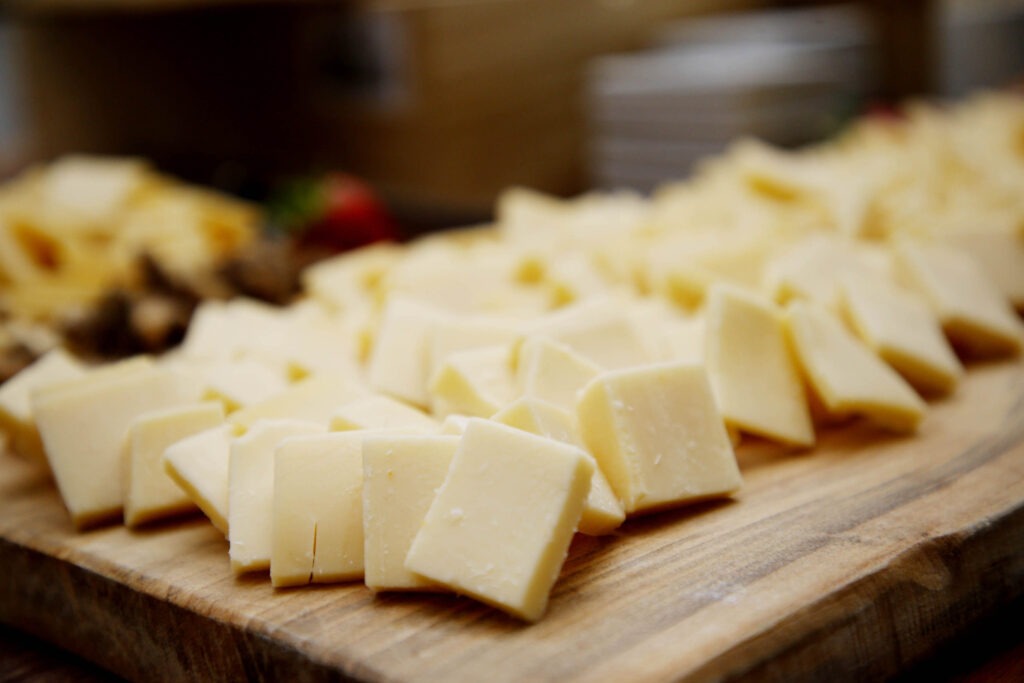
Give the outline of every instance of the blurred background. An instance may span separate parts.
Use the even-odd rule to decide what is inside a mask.
[[[406,222],[431,227],[486,219],[498,191],[512,184],[568,196],[596,187],[627,187],[645,191],[663,180],[685,176],[697,161],[746,134],[785,146],[803,145],[833,134],[858,113],[885,111],[909,97],[953,98],[984,87],[1009,87],[1024,78],[1024,0],[870,0],[843,3],[736,0],[289,0],[8,0],[0,12],[0,177],[8,177],[31,164],[72,152],[138,155],[174,175],[260,200],[276,182],[297,174],[343,169],[369,181]]]

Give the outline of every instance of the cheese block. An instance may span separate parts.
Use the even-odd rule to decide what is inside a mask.
[[[430,398],[427,388],[429,365],[429,345],[434,324],[448,316],[437,309],[404,297],[392,297],[389,302],[380,325],[368,368],[368,382],[372,388],[421,407],[428,407]]]
[[[217,529],[228,536],[229,476],[229,464],[233,431],[232,425],[224,424],[184,438],[165,449],[162,460],[165,471],[200,509]]]
[[[523,395],[541,399],[569,410],[574,410],[578,391],[602,370],[599,366],[573,351],[569,346],[542,335],[530,335],[518,345],[516,364],[516,381],[519,392]]]
[[[132,423],[125,465],[124,516],[125,525],[131,527],[193,509],[191,497],[165,472],[162,461],[165,449],[182,439],[222,424],[224,419],[224,409],[218,402],[204,402],[142,414]]]
[[[174,372],[148,364],[128,361],[84,375],[69,382],[39,390],[32,395],[32,407],[50,467],[73,523],[79,529],[117,517],[123,508],[123,464],[129,428],[136,418],[147,412],[193,402],[198,398]]]
[[[257,420],[244,435],[233,439],[230,446],[228,523],[231,567],[235,573],[263,570],[270,567],[272,545],[274,484],[274,453],[278,445],[287,437],[316,434],[327,430],[321,423],[293,419]]]
[[[1024,327],[1007,300],[988,277],[969,256],[944,245],[917,243],[903,239],[896,247],[900,275],[909,285],[923,296],[939,319],[944,331],[954,345],[971,354],[982,356],[1018,354],[1024,345]]]
[[[593,467],[589,458],[580,449],[489,421],[476,418],[470,422],[455,453],[447,475],[410,547],[404,566],[411,571],[531,622],[540,618],[545,610],[551,589],[559,573],[588,494]]]
[[[771,302],[737,287],[719,284],[712,287],[708,293],[706,352],[707,369],[720,411],[727,424],[747,432],[786,444],[802,447],[812,446],[815,439],[812,422],[799,371],[788,347],[780,314]]]
[[[915,293],[883,278],[846,278],[840,284],[842,307],[846,320],[866,345],[915,387],[924,392],[949,393],[955,388],[963,373],[962,366],[944,335],[937,319],[923,299]]]
[[[363,442],[363,509],[365,564],[365,583],[372,590],[438,590],[437,584],[405,569],[405,559],[414,538],[420,529],[437,491],[445,480],[451,460],[460,440],[459,436],[425,435],[376,435],[366,437]]]
[[[351,432],[295,436],[282,440],[275,450],[273,472],[272,535],[270,570],[272,584],[276,587],[345,581],[362,578],[364,547],[362,504],[362,444],[367,432]]]
[[[804,374],[825,409],[834,415],[859,414],[882,426],[897,431],[914,431],[925,414],[926,405],[908,384],[893,370],[876,356],[860,341],[849,332],[835,316],[818,306],[805,302],[793,302],[787,309],[785,318],[788,334]]]
[[[516,392],[511,367],[511,349],[506,344],[456,352],[449,355],[430,381],[431,404],[434,414],[443,415],[453,412],[480,417],[489,417],[514,399]]]
[[[330,420],[330,430],[336,431],[367,429],[404,429],[425,433],[438,431],[440,424],[422,411],[385,395],[370,395],[347,402],[336,409]]]
[[[11,446],[17,454],[46,463],[41,440],[34,419],[31,402],[31,393],[39,388],[64,382],[82,376],[86,371],[84,365],[62,348],[58,347],[48,352],[16,375],[0,385],[0,429],[8,434]]]
[[[263,401],[238,410],[230,415],[227,421],[245,430],[260,419],[304,419],[326,425],[337,408],[347,402],[370,393],[364,386],[348,377],[332,373],[323,373],[303,379]]]
[[[680,364],[659,364],[601,374],[584,388],[577,407],[580,433],[628,514],[658,510],[708,498],[731,494],[741,486],[741,478],[732,447],[703,366]]]
[[[574,424],[575,415],[557,406],[537,398],[523,397],[509,405],[493,416],[494,421],[541,436],[551,438],[574,446],[585,448]],[[595,461],[589,494],[579,524],[578,531],[588,535],[603,535],[611,533],[623,523],[625,514],[607,479]]]

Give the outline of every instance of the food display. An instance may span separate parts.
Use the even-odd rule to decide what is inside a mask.
[[[526,621],[541,620],[575,534],[609,535],[630,518],[743,492],[737,451],[747,439],[813,453],[821,432],[853,421],[912,438],[933,403],[946,400],[974,360],[1019,364],[1024,334],[1024,191],[1024,100],[992,93],[952,106],[912,105],[901,118],[865,119],[836,140],[794,153],[743,140],[692,178],[665,186],[649,198],[626,193],[594,194],[566,201],[515,188],[500,197],[495,225],[356,249],[310,266],[302,274],[303,297],[281,308],[245,298],[200,301],[181,345],[166,353],[96,366],[75,359],[58,347],[0,387],[0,419],[16,452],[43,454],[76,529],[122,520],[136,526],[198,508],[227,538],[224,573],[267,573],[274,587],[364,580],[371,591],[448,591],[468,595]]]

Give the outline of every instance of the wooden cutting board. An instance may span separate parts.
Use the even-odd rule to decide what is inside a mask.
[[[543,621],[527,626],[470,600],[449,595],[374,596],[360,584],[274,590],[265,576],[234,578],[229,569],[226,541],[202,518],[136,531],[115,527],[75,534],[53,486],[36,466],[0,455],[0,618],[137,681],[223,679],[406,681],[588,681],[707,680],[745,676],[782,680],[884,677],[925,655],[1001,603],[1024,594],[1024,362],[975,366],[954,398],[935,402],[917,437],[897,438],[856,423],[823,432],[814,452],[794,453],[746,442],[738,452],[746,483],[736,499],[629,521],[614,537],[576,539]]]

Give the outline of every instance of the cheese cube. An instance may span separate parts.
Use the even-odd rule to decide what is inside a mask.
[[[907,383],[848,331],[836,317],[817,306],[804,302],[794,302],[788,307],[785,317],[788,333],[805,376],[825,409],[832,414],[862,414],[878,424],[896,431],[913,431],[924,416],[926,405]]]
[[[730,441],[703,366],[678,364],[662,364],[604,373],[596,378],[584,389],[576,409],[582,436],[623,505],[627,514],[663,509],[702,499],[730,494],[739,488],[741,479]]]
[[[123,507],[123,463],[129,428],[135,419],[146,412],[193,402],[199,397],[188,391],[174,372],[149,365],[126,362],[87,374],[68,383],[42,389],[33,394],[32,405],[48,461],[63,499],[75,526],[80,529],[117,516]]]
[[[923,296],[939,319],[944,331],[954,345],[970,353],[984,356],[991,355],[1018,354],[1024,345],[1024,327],[1004,296],[970,257],[945,246],[903,241],[897,245],[896,254],[900,268],[899,272],[906,282]]]
[[[248,428],[257,421],[263,419],[304,419],[326,425],[337,408],[347,402],[368,394],[368,389],[348,378],[330,372],[306,378],[290,386],[285,390],[263,401],[238,410],[228,417],[229,422],[243,429]]]
[[[227,536],[228,532],[229,466],[232,432],[232,425],[225,424],[219,427],[208,429],[178,441],[164,450],[163,461],[164,470],[202,511],[210,520],[215,527]]]
[[[587,497],[593,468],[590,460],[580,449],[485,420],[472,419],[455,453],[446,478],[408,552],[405,567],[411,571],[531,622],[540,618],[547,606],[548,596],[559,573]]]
[[[913,385],[923,391],[945,393],[952,392],[963,373],[962,367],[944,335],[937,319],[920,296],[891,282],[880,278],[864,279],[847,278],[841,282],[843,309],[846,318],[859,337],[880,357]]]
[[[368,381],[372,388],[425,408],[430,398],[427,389],[429,365],[429,345],[434,324],[448,315],[436,309],[406,298],[393,298],[386,308],[369,364]]]
[[[270,570],[272,584],[277,587],[351,580],[363,577],[362,444],[367,432],[351,432],[289,437],[280,442],[274,455],[272,519],[272,538]]]
[[[708,293],[707,324],[707,369],[720,411],[726,423],[744,431],[787,444],[804,447],[812,446],[815,438],[810,414],[799,371],[788,347],[781,317],[771,302],[740,289],[725,285],[714,285]]]
[[[497,422],[541,436],[554,439],[577,447],[585,448],[574,424],[575,414],[542,400],[524,396],[495,414],[492,419]],[[607,479],[595,461],[589,494],[579,524],[579,532],[589,535],[603,535],[611,533],[623,523],[625,514]],[[588,457],[593,457],[587,452]]]
[[[600,367],[575,352],[568,346],[544,336],[532,335],[524,340],[518,348],[516,375],[518,389],[523,395],[542,399],[569,410],[574,410],[577,393],[601,371]]]
[[[219,403],[208,402],[177,407],[143,414],[132,423],[125,469],[124,518],[126,525],[132,527],[156,519],[173,515],[194,508],[191,499],[164,471],[162,460],[165,449],[182,439],[223,423],[224,411]]]
[[[0,428],[9,435],[11,445],[16,453],[25,457],[45,462],[42,443],[34,420],[31,403],[31,393],[39,388],[64,382],[82,376],[86,371],[82,364],[62,348],[57,347],[38,359],[34,363],[0,385]]]
[[[438,585],[405,569],[405,559],[414,538],[421,527],[437,491],[445,480],[451,460],[460,440],[458,436],[422,435],[380,435],[367,437],[363,442],[363,512],[365,547],[365,583],[372,590],[409,590],[438,589]]]
[[[335,431],[370,429],[405,429],[418,432],[436,432],[440,426],[438,422],[419,410],[386,395],[371,395],[350,401],[337,408],[330,420],[330,430]]]
[[[266,569],[270,566],[272,542],[274,483],[274,451],[286,437],[316,434],[326,430],[324,425],[314,422],[290,419],[256,421],[245,435],[233,439],[229,458],[229,491],[228,522],[231,566],[235,574]]]
[[[514,399],[516,393],[511,368],[510,347],[502,345],[462,351],[450,354],[430,382],[431,403],[435,414],[442,415],[454,412],[480,417],[488,417]]]

